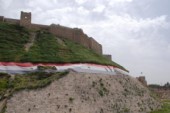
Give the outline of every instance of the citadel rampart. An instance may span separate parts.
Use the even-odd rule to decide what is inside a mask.
[[[20,21],[16,19],[4,18],[4,22],[6,22],[12,24],[19,24],[20,22]]]
[[[21,13],[20,20],[15,19],[5,18],[2,16],[0,16],[0,22],[6,22],[12,24],[17,24],[21,26],[25,27],[29,29],[32,29],[36,31],[37,30],[46,30],[55,35],[59,37],[68,39],[80,44],[86,47],[87,48],[92,50],[96,52],[97,53],[102,55],[102,45],[98,43],[95,39],[92,38],[87,36],[83,31],[82,29],[76,28],[69,28],[64,26],[53,24],[49,25],[51,26],[45,25],[35,24],[31,23],[31,13],[23,12],[21,10]],[[110,57],[105,57],[109,59],[111,58],[111,55],[108,56]]]
[[[35,24],[31,24],[30,28],[38,31],[39,30],[47,30],[48,31],[50,26],[46,25]]]

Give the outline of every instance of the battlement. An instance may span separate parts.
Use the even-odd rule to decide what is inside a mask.
[[[17,24],[24,27],[37,31],[38,30],[46,30],[58,37],[65,38],[73,41],[82,45],[87,48],[92,50],[97,53],[102,55],[102,45],[97,42],[96,40],[91,37],[89,37],[84,33],[82,29],[76,28],[71,28],[59,25],[60,24],[43,25],[31,23],[31,12],[25,12],[21,11],[20,20],[15,19],[5,18],[2,16],[0,16],[0,22],[6,22],[12,24]],[[110,55],[105,57],[109,59],[110,61],[111,59],[111,55]]]

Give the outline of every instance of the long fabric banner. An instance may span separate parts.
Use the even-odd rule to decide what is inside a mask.
[[[51,71],[64,71],[70,69],[71,69],[77,72],[81,72],[94,73],[102,73],[106,74],[115,75],[116,73],[127,74],[128,74],[127,72],[116,67],[112,66],[101,65],[97,64],[85,63],[77,63],[73,64],[69,63],[64,64],[52,63],[32,63],[28,62],[26,63],[10,62],[0,62],[0,72],[2,72],[12,74],[19,74],[23,73],[30,72],[40,71],[43,67],[47,69],[46,70],[50,72]]]

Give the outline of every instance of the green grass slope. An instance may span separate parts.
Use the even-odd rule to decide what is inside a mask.
[[[91,50],[88,49],[81,45],[68,40],[57,37],[47,32],[40,31],[38,32],[34,32],[37,35],[33,44],[30,48],[29,51],[25,51],[25,46],[28,42],[29,44],[29,39],[31,36],[31,32],[33,32],[34,31],[30,31],[27,29],[17,25],[13,25],[5,23],[0,23],[0,61],[9,62],[13,61],[14,62],[28,62],[39,63],[37,62],[50,63],[94,63],[99,64],[110,65],[118,67],[125,70],[125,68],[116,63],[111,61],[100,55]]]

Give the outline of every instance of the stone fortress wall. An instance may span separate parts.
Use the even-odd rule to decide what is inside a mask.
[[[147,86],[147,82],[145,78],[145,76],[140,76],[135,78],[145,86]]]
[[[10,24],[19,24],[20,22],[20,20],[8,18],[3,17],[5,16],[0,16],[0,22],[6,22]]]
[[[2,16],[0,16],[0,21],[2,22],[6,22],[12,24],[18,24],[25,27],[29,29],[38,30],[47,30],[51,33],[57,36],[71,40],[84,46],[87,48],[92,50],[96,52],[97,53],[102,55],[103,51],[102,53],[102,45],[97,42],[96,40],[91,37],[89,37],[84,33],[82,29],[76,28],[71,28],[55,24],[48,25],[44,25],[36,24],[31,23],[31,12],[25,12],[21,11],[20,20],[14,19],[6,18]],[[110,60],[111,60],[111,56],[110,54],[108,58],[108,55],[103,55]]]
[[[0,16],[0,22],[3,22],[4,21],[4,17],[2,16]]]
[[[107,58],[107,59],[112,60],[112,56],[108,54],[103,55]]]

